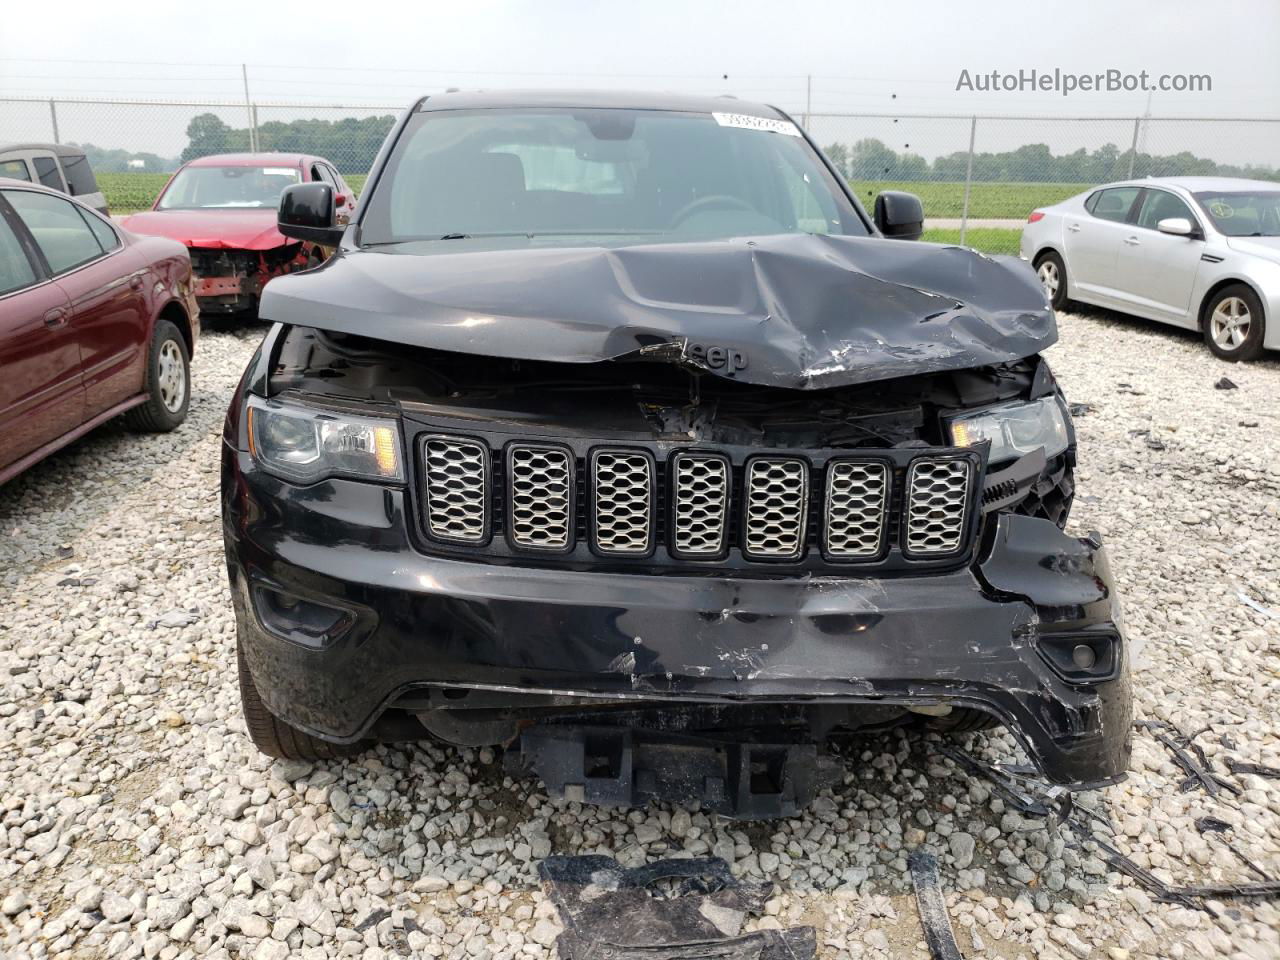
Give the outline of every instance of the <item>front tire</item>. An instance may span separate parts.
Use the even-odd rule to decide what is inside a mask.
[[[1035,266],[1038,279],[1052,308],[1056,311],[1066,310],[1069,303],[1067,295],[1067,274],[1065,265],[1060,255],[1053,251],[1046,251],[1036,259]]]
[[[159,319],[156,324],[149,349],[144,387],[147,399],[142,405],[133,408],[125,415],[127,425],[133,429],[145,432],[170,432],[185,420],[190,404],[190,360],[187,344],[175,324],[166,319]]]
[[[1203,328],[1205,341],[1211,352],[1221,359],[1240,362],[1257,359],[1262,354],[1265,329],[1265,320],[1261,302],[1253,290],[1244,284],[1233,284],[1217,292],[1205,305]]]
[[[330,760],[359,754],[370,745],[367,741],[350,744],[334,744],[312,736],[285,723],[270,712],[261,699],[251,677],[239,642],[237,642],[237,667],[243,714],[249,737],[257,749],[265,755],[281,759],[308,761]]]

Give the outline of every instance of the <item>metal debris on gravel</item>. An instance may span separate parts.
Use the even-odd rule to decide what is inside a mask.
[[[1061,316],[1062,342],[1047,353],[1076,410],[1081,456],[1073,530],[1105,533],[1124,594],[1139,721],[1129,780],[1081,798],[1065,824],[1018,810],[1006,795],[943,752],[944,740],[899,732],[871,736],[847,753],[841,778],[798,817],[755,823],[728,822],[691,807],[621,811],[550,800],[534,781],[508,779],[495,752],[418,744],[325,764],[269,762],[244,737],[235,680],[233,625],[223,568],[218,493],[220,430],[227,400],[263,328],[216,329],[203,335],[193,366],[195,392],[188,422],[172,435],[135,436],[109,424],[0,489],[0,955],[17,960],[48,957],[270,960],[350,957],[551,958],[562,927],[555,907],[538,886],[537,864],[549,855],[604,855],[629,868],[671,857],[722,857],[742,881],[777,885],[744,932],[813,925],[823,959],[928,958],[907,863],[916,852],[935,858],[959,950],[970,957],[1270,960],[1280,955],[1280,903],[1270,898],[1224,899],[1230,887],[1280,875],[1280,570],[1280,358],[1229,367],[1211,357],[1197,337],[1100,310]],[[996,732],[963,745],[964,753],[985,764],[1026,764],[1011,736]],[[1170,889],[1207,888],[1214,896],[1162,903],[1137,871]],[[1187,771],[1178,751],[1209,778]],[[1237,389],[1213,388],[1226,373]]]

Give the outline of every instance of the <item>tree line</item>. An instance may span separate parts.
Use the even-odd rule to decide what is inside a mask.
[[[1000,153],[982,152],[973,154],[972,176],[974,181],[1003,182],[1102,183],[1130,178],[1130,152],[1110,143],[1092,151],[1081,149],[1055,157],[1046,144],[1030,144]],[[916,180],[965,181],[970,155],[962,150],[935,159],[932,163],[916,153],[896,151],[878,139],[866,137],[850,145],[836,141],[823,149],[839,171],[850,180],[912,181]],[[1133,161],[1133,177],[1208,175],[1280,180],[1280,169],[1269,166],[1223,164],[1185,151],[1168,156],[1138,151]]]
[[[288,121],[267,121],[257,125],[258,150],[310,154],[327,158],[344,174],[363,174],[368,172],[382,143],[394,124],[394,115],[344,119],[339,120],[303,119]],[[248,151],[250,144],[248,128],[233,129],[214,113],[196,115],[187,126],[188,144],[179,157],[180,162],[220,153]]]

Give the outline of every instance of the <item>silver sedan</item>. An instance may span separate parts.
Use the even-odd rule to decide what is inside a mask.
[[[1169,176],[1104,185],[1032,213],[1022,233],[1020,255],[1033,264],[1052,307],[1062,309],[1073,299],[1202,332],[1210,351],[1227,360],[1249,360],[1259,357],[1264,349],[1280,350],[1280,183],[1242,179]]]

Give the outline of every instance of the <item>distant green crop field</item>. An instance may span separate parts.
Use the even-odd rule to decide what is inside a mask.
[[[167,183],[170,175],[165,173],[139,173],[135,172],[115,173],[104,173],[100,172],[95,175],[99,186],[105,197],[111,213],[116,214],[130,213],[151,208],[156,197]]]
[[[974,183],[970,195],[970,218],[1022,219],[1037,207],[1059,202],[1088,188],[1086,184]],[[927,218],[960,218],[963,207],[963,183],[925,182],[886,182],[852,181],[851,185],[870,211],[879,190],[903,190],[920,195]],[[168,179],[168,174],[146,173],[98,173],[97,178],[112,213],[121,214],[149,209]],[[970,228],[965,236],[967,244],[985,252],[1017,254],[1019,233],[1016,229]],[[924,239],[936,242],[957,243],[959,239],[959,230],[932,229],[926,231]],[[363,191],[366,175],[347,174],[344,178],[357,195]]]
[[[969,213],[970,218],[1024,219],[1035,208],[1057,203],[1090,188],[1090,184],[1056,183],[973,183],[971,187]],[[855,193],[870,213],[876,195],[883,190],[900,190],[916,194],[922,201],[926,218],[960,218],[963,212],[964,182],[927,182],[849,181]]]
[[[973,183],[971,190],[969,216],[973,218],[1024,219],[1033,209],[1055,203],[1088,189],[1089,184],[1055,183]],[[928,182],[850,181],[858,198],[871,210],[876,195],[882,190],[902,190],[916,194],[921,198],[927,218],[960,218],[963,211],[964,184],[959,182]],[[146,173],[99,173],[97,178],[113,213],[127,213],[149,208],[167,180],[168,174]],[[348,174],[344,178],[357,194],[363,191],[366,175]]]
[[[1016,229],[992,228],[971,228],[966,231],[965,245],[989,254],[1007,254],[1014,255],[1018,254],[1021,231]],[[956,244],[960,243],[960,231],[956,229],[925,229],[922,239],[927,242]]]

